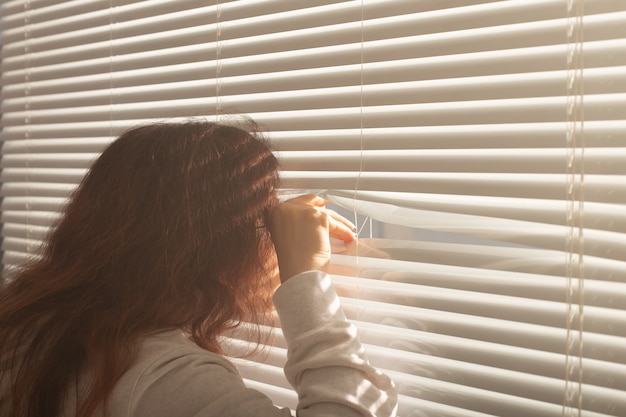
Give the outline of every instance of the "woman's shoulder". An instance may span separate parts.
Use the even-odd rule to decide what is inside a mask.
[[[202,397],[204,402],[215,393],[219,392],[219,385],[226,380],[232,386],[243,386],[243,382],[235,366],[223,356],[203,349],[191,341],[179,330],[170,330],[146,336],[139,348],[137,358],[117,383],[110,398],[108,410],[110,415],[139,416],[147,415],[158,416],[164,415],[182,405],[194,407],[193,403]]]
[[[201,357],[203,361],[225,366],[234,370],[234,366],[222,355],[208,351],[202,348],[189,339],[181,329],[171,329],[162,331],[148,335],[142,341],[139,347],[138,356],[136,361],[134,367],[149,367],[157,365],[161,361],[166,360],[170,361],[175,359],[192,358],[196,356]]]
[[[174,329],[152,334],[144,338],[139,347],[137,358],[125,375],[135,380],[160,378],[164,372],[175,374],[187,371],[191,365],[202,366],[205,371],[213,366],[223,369],[230,373],[238,375],[238,371],[233,364],[222,355],[208,351],[195,344],[180,329]]]

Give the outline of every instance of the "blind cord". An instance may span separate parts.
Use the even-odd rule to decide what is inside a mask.
[[[582,365],[583,351],[584,257],[584,209],[584,130],[583,51],[583,0],[567,0],[567,121],[566,134],[567,166],[567,208],[566,213],[568,232],[566,243],[566,297],[567,307],[566,324],[565,385],[562,415],[568,417],[581,416],[583,395],[582,389],[583,379],[583,369]]]
[[[24,76],[24,128],[25,150],[26,155],[25,162],[25,172],[24,176],[25,184],[24,188],[25,202],[25,217],[26,229],[25,233],[26,241],[26,251],[29,255],[33,253],[32,228],[30,217],[32,208],[32,202],[30,192],[30,159],[32,115],[31,108],[31,70],[31,55],[32,51],[31,44],[32,40],[31,25],[31,0],[24,0],[24,63],[25,67]]]
[[[216,23],[215,60],[215,100],[216,98],[215,107],[215,113],[216,121],[219,122],[221,113],[220,89],[221,61],[220,63],[221,47],[221,28],[222,30],[221,20],[222,8],[219,0],[216,0]]]

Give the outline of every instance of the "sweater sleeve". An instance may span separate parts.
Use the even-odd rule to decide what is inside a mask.
[[[285,369],[286,376],[299,395],[297,417],[394,417],[397,399],[393,384],[390,379],[370,366],[357,336],[356,330],[346,319],[328,276],[324,273],[312,271],[291,278],[277,290],[274,300],[288,345],[288,357]],[[179,329],[150,336],[142,346],[138,360],[118,382],[111,396],[107,416],[149,417],[290,417],[290,409],[278,409],[267,396],[246,386],[232,363],[222,356],[202,349],[186,338]]]
[[[347,321],[328,275],[317,270],[303,273],[288,280],[276,291],[274,301],[288,345],[288,358],[285,368],[286,377],[299,395],[297,411],[298,417],[343,416],[368,417],[391,417],[396,415],[397,395],[392,381],[370,365],[358,337],[356,328]]]

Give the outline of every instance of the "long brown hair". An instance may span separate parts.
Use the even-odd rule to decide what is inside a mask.
[[[278,181],[278,162],[266,144],[247,129],[198,121],[149,125],[128,131],[111,144],[96,161],[70,200],[61,219],[52,230],[39,258],[22,268],[0,291],[0,358],[10,358],[4,371],[12,383],[12,415],[33,417],[58,416],[69,388],[84,372],[89,372],[91,384],[79,403],[77,416],[87,417],[105,403],[116,382],[134,360],[141,338],[153,332],[170,328],[182,328],[201,348],[220,353],[219,335],[242,322],[255,322],[261,313],[271,309],[271,278],[275,255],[270,236],[263,224],[268,214],[277,203],[274,191]]]

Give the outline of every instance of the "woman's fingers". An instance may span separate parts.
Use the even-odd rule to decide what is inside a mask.
[[[316,206],[325,206],[329,201],[315,194],[304,194],[306,195],[301,195],[290,199],[284,202],[291,204],[306,204]]]
[[[306,194],[288,200],[284,203],[297,204],[305,204],[323,208],[323,210],[329,217],[329,221],[334,223],[338,222],[347,227],[350,231],[356,229],[356,226],[350,221],[333,210],[323,207],[330,202],[329,201],[315,194]],[[333,224],[333,229],[340,230],[340,235],[345,237],[345,229],[339,225]],[[354,236],[351,231],[350,233],[352,237],[349,241],[354,240]],[[339,237],[343,241],[348,239],[343,239]]]
[[[351,226],[347,226],[346,223],[327,213],[328,219],[329,232],[329,236],[336,239],[339,239],[347,243],[354,241],[356,237],[353,230],[354,230]],[[348,222],[350,225],[352,224]]]
[[[333,210],[329,209],[325,209],[325,210],[333,219],[338,221],[340,222],[352,230],[356,230],[356,226],[350,221]]]

